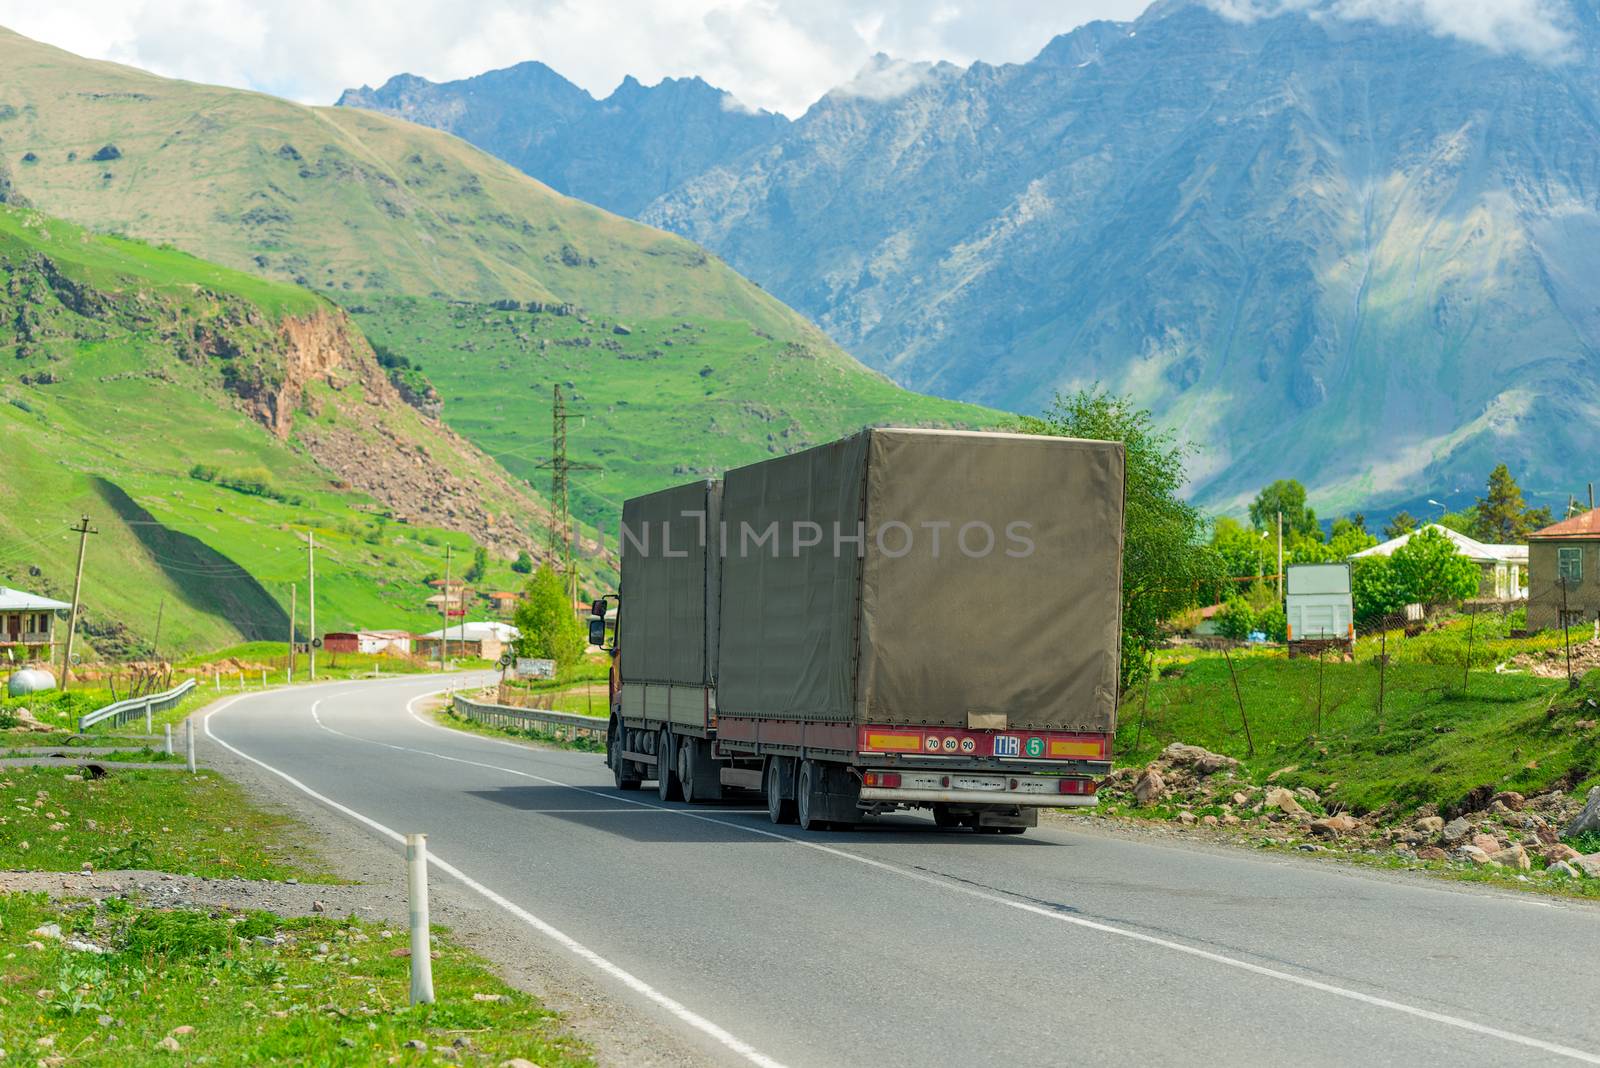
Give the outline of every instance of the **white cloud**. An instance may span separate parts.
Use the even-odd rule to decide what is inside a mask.
[[[177,77],[257,89],[312,103],[331,103],[343,88],[380,82],[403,71],[438,80],[457,79],[529,59],[540,60],[598,96],[606,96],[626,74],[651,85],[663,77],[698,75],[749,105],[797,115],[828,90],[850,80],[877,51],[910,61],[1015,62],[1031,58],[1054,36],[1093,18],[1131,19],[1139,15],[1147,0],[407,0],[403,5],[384,0],[98,0],[0,0],[0,25],[81,54],[116,60]]]
[[[1227,17],[1246,22],[1293,12],[1304,12],[1312,17],[1372,21],[1391,26],[1416,26],[1436,35],[1459,39],[1499,52],[1515,52],[1541,61],[1559,61],[1567,58],[1573,41],[1567,27],[1568,10],[1565,0],[1205,0],[1212,9]]]
[[[851,96],[880,101],[900,97],[933,80],[936,64],[893,59],[880,53],[850,79],[833,89],[832,93],[842,96]]]

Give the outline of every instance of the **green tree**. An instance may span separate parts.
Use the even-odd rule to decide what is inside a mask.
[[[1476,508],[1476,524],[1472,535],[1483,542],[1505,544],[1520,540],[1528,531],[1527,509],[1522,492],[1506,465],[1502,462],[1494,468],[1488,477],[1485,496],[1478,498]]]
[[[1282,513],[1286,543],[1303,538],[1320,541],[1321,533],[1314,510],[1307,506],[1306,489],[1296,479],[1277,480],[1261,490],[1249,507],[1249,515],[1252,525],[1259,531],[1275,532],[1278,512]]]
[[[525,587],[525,594],[516,607],[513,620],[520,633],[516,646],[518,656],[551,659],[556,662],[558,671],[565,672],[577,664],[587,645],[585,629],[568,600],[565,581],[555,570],[547,564],[538,568]]]
[[[1410,601],[1397,578],[1390,557],[1372,556],[1353,561],[1351,578],[1354,618],[1357,626],[1367,628],[1398,615]]]
[[[1204,541],[1204,524],[1201,513],[1178,495],[1184,483],[1183,464],[1193,447],[1158,429],[1150,413],[1126,397],[1113,395],[1098,388],[1057,396],[1041,417],[1023,417],[1020,429],[1030,433],[1122,442],[1125,447],[1125,500],[1122,618],[1121,681],[1125,687],[1145,672],[1150,650],[1159,642],[1161,624],[1195,603],[1197,590],[1222,575],[1218,557]]]
[[[1384,538],[1388,540],[1396,538],[1412,532],[1418,528],[1417,520],[1409,512],[1402,510],[1395,513],[1383,529]]]
[[[1439,525],[1470,537],[1474,536],[1478,526],[1477,506],[1473,505],[1460,511],[1452,512],[1447,512],[1439,517],[1437,521]]]
[[[1406,598],[1405,603],[1440,604],[1456,602],[1473,596],[1478,592],[1481,576],[1480,566],[1459,554],[1454,543],[1444,534],[1436,530],[1426,529],[1411,537],[1407,543],[1395,551],[1390,559],[1395,583]]]
[[[517,557],[511,565],[511,571],[520,574],[532,574],[534,567],[533,559],[526,549],[519,550]]]
[[[472,563],[463,576],[464,582],[476,584],[482,581],[487,573],[488,563],[488,550],[480,545],[475,547]]]
[[[1223,637],[1240,641],[1244,640],[1256,626],[1256,613],[1244,598],[1236,596],[1226,601],[1222,610],[1216,617],[1217,632]]]
[[[1239,579],[1276,572],[1275,543],[1230,517],[1222,516],[1214,520],[1211,544],[1226,575]]]

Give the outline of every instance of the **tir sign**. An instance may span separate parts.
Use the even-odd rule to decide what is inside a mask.
[[[1020,740],[1017,736],[1000,735],[993,738],[993,755],[997,757],[1016,757],[1020,755]]]

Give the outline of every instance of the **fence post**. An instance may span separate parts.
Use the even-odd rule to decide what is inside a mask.
[[[1463,668],[1463,676],[1462,693],[1466,694],[1469,683],[1469,675],[1473,642],[1475,631],[1476,605],[1469,608],[1469,638]]]
[[[152,701],[147,700],[145,704],[146,734],[148,735],[153,732]]]
[[[173,755],[172,731],[171,723],[164,724],[165,731],[164,749],[165,755],[169,756]]]
[[[1385,615],[1380,624],[1380,654],[1379,659],[1380,673],[1377,714],[1379,719],[1379,727],[1381,732],[1384,707],[1387,655],[1386,650],[1386,639],[1389,620]]]
[[[1231,659],[1228,647],[1224,645],[1223,649],[1230,676],[1247,739],[1247,757],[1253,758],[1254,754],[1253,740],[1235,671]]]
[[[220,669],[214,669],[214,683],[216,692],[220,692]]]
[[[261,669],[261,683],[264,690],[267,686],[267,673],[266,669]]]
[[[430,947],[426,833],[407,833],[405,841],[408,882],[411,964],[410,1004],[432,1004],[435,1000],[432,983]]]
[[[185,737],[187,756],[187,770],[192,774],[196,772],[196,763],[194,737],[194,727],[193,718],[185,720]]]

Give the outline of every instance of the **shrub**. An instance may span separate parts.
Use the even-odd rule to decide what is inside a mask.
[[[525,595],[516,608],[514,622],[520,633],[517,648],[518,656],[551,659],[556,662],[558,671],[565,671],[575,666],[582,656],[587,644],[584,626],[577,617],[569,600],[564,579],[547,564],[539,568],[527,585]]]

